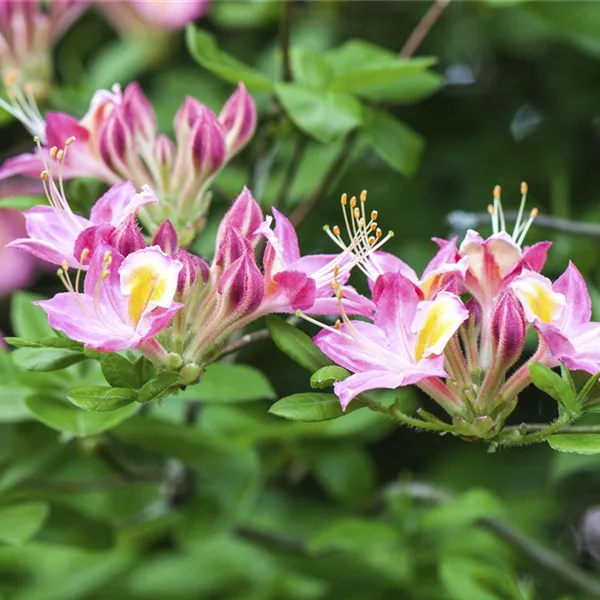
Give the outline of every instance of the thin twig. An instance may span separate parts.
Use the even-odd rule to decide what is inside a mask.
[[[277,208],[284,206],[290,188],[295,178],[302,160],[305,151],[308,145],[308,138],[304,135],[300,134],[296,142],[293,154],[284,177],[280,190],[272,206]]]
[[[268,329],[264,328],[244,335],[224,347],[219,355],[219,359],[235,352],[252,343],[268,338],[270,334]]]
[[[580,222],[544,215],[538,215],[534,220],[533,225],[558,232],[589,237],[600,237],[600,224]],[[447,220],[450,225],[455,229],[460,230],[464,230],[488,223],[490,218],[489,214],[480,212],[474,213],[463,211],[454,211],[448,215]],[[517,217],[517,211],[506,211],[504,214],[507,222],[515,222]]]
[[[533,423],[526,423],[516,426],[511,426],[503,428],[503,433],[519,432],[524,434],[534,432],[543,431],[548,428],[549,424]],[[584,434],[591,433],[600,433],[600,425],[579,425],[581,426],[574,425],[570,426],[568,425],[560,428],[556,433]]]
[[[358,131],[355,129],[346,136],[344,143],[339,153],[330,165],[317,188],[306,202],[297,207],[290,216],[290,220],[294,226],[299,225],[310,212],[317,203],[328,191],[331,186],[339,175],[348,157],[351,153],[358,137]]]
[[[425,38],[435,23],[439,18],[450,2],[450,0],[437,0],[429,9],[414,29],[405,43],[399,53],[399,57],[406,58],[412,56]]]
[[[502,539],[520,550],[533,561],[574,586],[592,598],[600,599],[600,581],[584,572],[575,565],[569,562],[566,558],[543,546],[536,541],[527,537],[507,523],[499,519],[488,517],[478,519],[478,524],[492,532]]]
[[[293,4],[294,0],[283,0],[282,17],[280,28],[280,46],[282,58],[282,78],[284,82],[288,82],[292,81],[292,73],[290,52],[291,32],[292,26]]]

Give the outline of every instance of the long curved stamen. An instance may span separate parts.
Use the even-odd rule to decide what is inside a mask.
[[[45,141],[45,121],[38,108],[34,96],[32,87],[26,84],[22,89],[18,83],[18,77],[16,73],[10,73],[4,77],[4,83],[10,103],[0,98],[0,106],[22,123],[31,134]]]

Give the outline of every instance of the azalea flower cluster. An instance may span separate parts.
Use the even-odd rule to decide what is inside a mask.
[[[330,286],[334,276],[344,297],[344,310],[351,314],[371,314],[374,305],[344,284],[356,262],[353,253],[367,230],[364,226],[341,254],[301,256],[295,231],[289,220],[275,209],[266,217],[248,189],[244,189],[221,221],[216,238],[214,258],[209,262],[193,254],[181,244],[181,238],[170,220],[163,221],[148,239],[143,234],[137,222],[138,212],[149,207],[160,207],[162,201],[148,185],[137,188],[130,180],[113,185],[94,205],[88,218],[73,212],[66,196],[61,173],[66,169],[77,142],[72,136],[61,149],[51,146],[41,178],[49,205],[37,206],[25,212],[27,236],[9,244],[59,267],[58,274],[67,291],[38,303],[48,315],[50,325],[89,348],[105,352],[138,349],[161,368],[180,370],[183,383],[191,383],[200,376],[205,365],[218,357],[221,347],[231,334],[263,315],[275,312],[334,314],[340,305]],[[261,239],[266,241],[260,269],[255,251]]]
[[[211,198],[209,187],[215,176],[250,140],[256,126],[256,107],[242,83],[224,105],[218,117],[208,107],[188,96],[174,117],[175,142],[158,131],[154,109],[135,81],[123,90],[116,84],[111,91],[101,90],[94,94],[88,111],[80,120],[63,112],[50,112],[44,118],[39,113],[33,99],[27,104],[25,98],[12,110],[38,140],[38,151],[20,155],[7,160],[0,170],[0,180],[17,175],[39,178],[40,160],[50,160],[51,148],[60,148],[70,137],[78,141],[75,149],[61,157],[61,178],[90,177],[111,185],[130,180],[135,186],[149,185],[163,202],[146,206],[140,213],[141,220],[150,231],[155,231],[162,221],[169,218],[188,243],[202,227]]]
[[[440,248],[420,278],[403,260],[384,252],[371,252],[375,238],[365,240],[364,245],[350,252],[368,279],[374,308],[369,319],[350,319],[344,306],[344,291],[334,278],[333,286],[340,305],[341,318],[332,326],[325,325],[314,341],[329,358],[352,373],[348,378],[335,384],[334,389],[344,409],[358,395],[372,389],[394,389],[401,386],[416,385],[440,405],[451,417],[456,431],[467,436],[494,437],[516,405],[518,394],[531,383],[528,365],[533,360],[553,368],[562,362],[569,368],[594,374],[600,370],[600,323],[591,322],[591,302],[584,279],[572,263],[554,283],[541,274],[551,242],[545,242],[523,247],[523,242],[537,211],[523,219],[528,186],[522,183],[522,199],[517,221],[511,234],[506,228],[499,187],[495,187],[493,204],[489,206],[493,232],[487,239],[470,229],[462,241],[433,239]],[[533,328],[538,334],[538,348],[531,357],[522,357],[528,328]],[[341,240],[338,226],[327,232],[346,253],[348,248]],[[364,218],[357,207],[352,207],[359,221]]]

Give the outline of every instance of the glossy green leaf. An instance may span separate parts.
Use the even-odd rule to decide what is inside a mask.
[[[274,403],[269,410],[271,414],[294,421],[307,422],[314,422],[325,421],[338,418],[345,414],[341,407],[339,399],[333,394],[308,392],[295,394],[283,398]],[[354,403],[349,405],[346,413],[362,407],[359,403]]]
[[[247,365],[227,363],[214,363],[207,367],[198,384],[187,386],[186,390],[177,394],[174,398],[189,400],[195,400],[207,403],[247,402],[265,399],[273,399],[277,396],[269,381],[261,371]]]
[[[129,388],[123,388],[104,386],[81,386],[70,391],[67,395],[67,399],[76,406],[88,411],[103,412],[107,412],[116,410],[133,402],[137,399],[137,392]]]
[[[138,402],[145,403],[159,399],[174,391],[174,385],[182,379],[178,373],[165,372],[158,374],[142,386],[139,392],[138,398]]]
[[[531,375],[532,383],[539,389],[544,392],[558,402],[564,408],[574,414],[578,414],[580,407],[575,393],[567,381],[563,379],[556,373],[546,366],[538,362],[533,362],[528,367]]]
[[[592,454],[600,454],[600,434],[588,433],[574,434],[576,433],[565,433],[563,434],[556,434],[549,437],[547,441],[553,449],[558,451],[589,455]]]
[[[70,349],[82,351],[83,349],[83,344],[65,337],[52,336],[34,340],[17,337],[8,337],[4,338],[5,342],[17,348],[55,348]]]
[[[283,83],[275,85],[275,92],[285,111],[298,128],[308,135],[321,142],[328,143],[342,138],[362,123],[362,108],[359,102],[350,95],[342,93],[312,89],[304,85],[291,83]]]
[[[333,72],[329,66],[325,57],[319,53],[296,47],[292,53],[292,68],[295,81],[315,89],[324,89],[333,76]]]
[[[46,504],[35,502],[6,506],[0,506],[0,541],[7,544],[16,545],[22,544],[26,542],[30,539],[39,531],[48,515],[48,508]]]
[[[34,301],[43,300],[42,296],[28,292],[19,292],[13,295],[11,302],[11,320],[14,332],[17,336],[30,339],[35,339],[53,336],[54,332],[48,323],[46,314],[40,307],[33,304]]]
[[[107,353],[102,356],[100,360],[101,369],[104,376],[109,384],[114,387],[127,388],[134,390],[140,388],[140,381],[138,375],[138,371],[135,365],[128,359],[116,353]]]
[[[365,129],[368,140],[379,157],[395,170],[409,177],[416,173],[424,147],[424,139],[406,125],[382,110],[370,110],[366,112]]]
[[[301,366],[312,373],[322,367],[333,364],[333,362],[314,344],[309,336],[297,328],[291,325],[279,317],[272,315],[267,316],[267,324],[272,339],[276,346],[293,360]]]
[[[497,580],[502,578],[502,574],[494,569],[484,562],[479,562],[473,559],[453,556],[447,556],[442,559],[439,570],[441,580],[450,600],[504,600],[505,596],[495,592],[498,587]]]
[[[57,348],[20,348],[13,352],[14,365],[28,371],[37,371],[46,372],[60,370],[82,361],[86,359],[86,356],[77,350]]]
[[[331,387],[335,382],[342,381],[350,375],[349,371],[336,365],[332,365],[330,366],[322,367],[311,376],[310,383],[312,388],[317,389],[321,389]]]
[[[31,415],[24,402],[25,398],[32,393],[32,390],[25,387],[14,385],[8,385],[4,384],[0,386],[0,422],[4,423],[11,422],[17,422],[32,419]]]
[[[205,68],[224,80],[233,83],[243,82],[247,86],[254,90],[270,91],[274,85],[263,74],[223,51],[219,49],[213,36],[207,32],[189,25],[186,31],[186,38],[188,50],[194,59]]]
[[[131,404],[110,412],[92,412],[78,408],[67,402],[50,396],[34,395],[25,399],[25,404],[37,420],[58,431],[70,433],[79,437],[91,436],[113,428],[132,415],[138,408],[137,404]]]

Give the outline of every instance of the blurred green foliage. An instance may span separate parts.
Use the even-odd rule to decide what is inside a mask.
[[[486,455],[484,446],[397,428],[385,416],[358,406],[343,416],[328,390],[311,390],[309,375],[267,340],[248,347],[235,358],[209,367],[201,385],[165,399],[170,382],[153,380],[150,388],[138,390],[148,365],[127,355],[100,360],[54,334],[28,292],[12,297],[12,324],[3,310],[0,329],[25,339],[45,339],[45,347],[24,344],[12,353],[0,353],[0,598],[23,600],[142,598],[490,600],[580,600],[599,597],[594,563],[584,547],[600,537],[600,531],[577,531],[584,512],[599,502],[600,470],[597,456],[555,453],[544,445]],[[599,110],[600,4],[589,2],[453,2],[420,46],[417,59],[398,61],[396,55],[429,6],[426,2],[295,1],[291,13],[291,81],[281,81],[280,28],[286,9],[282,2],[218,0],[200,26],[164,40],[118,39],[98,14],[89,11],[56,48],[56,86],[50,107],[82,115],[94,90],[138,78],[152,100],[165,133],[185,94],[217,109],[239,79],[247,84],[261,109],[261,126],[251,146],[218,176],[211,220],[195,248],[210,254],[219,218],[245,182],[266,209],[274,203],[289,214],[318,192],[316,205],[298,228],[303,251],[331,251],[321,226],[339,219],[339,195],[366,189],[383,225],[397,233],[387,248],[420,269],[432,253],[429,237],[451,234],[445,218],[453,210],[482,211],[497,182],[517,201],[520,180],[525,179],[541,212],[592,222],[600,218],[600,193],[596,178],[600,146]],[[573,258],[594,288],[599,283],[600,259],[596,239],[552,234],[551,275],[557,275]],[[267,413],[271,401],[299,394],[317,422],[289,422]],[[535,391],[524,395],[512,422],[553,419],[557,408]],[[29,142],[17,124],[3,124],[2,153],[9,157]],[[419,406],[432,410],[425,399],[408,394],[380,398],[411,412]],[[82,206],[90,205],[98,186],[74,181],[70,197]],[[35,291],[47,296],[59,288],[54,277],[41,277]],[[280,401],[279,414],[293,419],[299,403]],[[323,388],[338,375],[322,370],[312,385]],[[311,372],[325,365],[320,356],[304,356]],[[99,398],[116,410],[94,413]],[[142,392],[149,401],[134,417]],[[533,228],[531,239],[545,238],[545,231]],[[29,201],[21,198],[10,205],[25,208]],[[554,442],[569,450],[569,438]],[[276,320],[269,325],[277,344]]]

